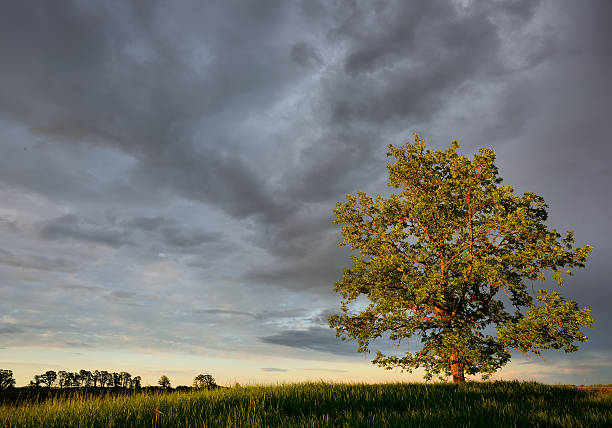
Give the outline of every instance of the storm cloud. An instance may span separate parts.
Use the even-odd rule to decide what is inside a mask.
[[[356,345],[352,343],[343,342],[336,338],[335,333],[328,328],[322,327],[312,327],[306,330],[287,330],[270,336],[260,337],[259,340],[265,343],[316,351],[319,352],[336,354],[348,356],[356,356]]]

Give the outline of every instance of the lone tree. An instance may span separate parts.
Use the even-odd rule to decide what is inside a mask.
[[[572,268],[584,267],[591,246],[573,249],[573,231],[563,235],[546,227],[547,207],[543,198],[533,193],[516,196],[512,187],[501,185],[493,149],[482,149],[471,160],[457,153],[459,145],[455,140],[447,151],[426,150],[425,140],[414,134],[415,143],[397,147],[390,144],[388,156],[395,157],[395,162],[387,165],[390,185],[399,191],[386,199],[379,195],[373,198],[362,192],[347,196],[346,203],[337,203],[335,224],[342,224],[343,244],[359,252],[353,257],[354,267],[346,270],[334,290],[342,295],[342,313],[330,317],[329,324],[343,340],[354,339],[359,343],[359,352],[369,352],[370,341],[384,336],[399,345],[400,341],[415,337],[421,343],[413,352],[397,355],[384,355],[379,349],[373,363],[387,369],[398,368],[408,371],[422,367],[427,379],[452,375],[454,382],[463,382],[466,374],[482,374],[485,379],[509,361],[512,349],[540,355],[541,351],[553,348],[573,352],[578,349],[575,343],[589,340],[580,330],[581,326],[591,327],[593,320],[588,309],[580,309],[575,301],[567,301],[556,291],[541,290],[533,293],[531,281],[545,281],[546,271],[552,271],[559,286],[563,286],[563,275],[572,275]],[[369,301],[366,308],[355,306],[360,296],[366,296]]]
[[[193,381],[193,385],[195,388],[202,389],[206,388],[207,389],[213,389],[217,387],[215,380],[212,375],[208,374],[200,374],[196,376],[195,376]]]
[[[165,375],[163,375],[159,378],[158,383],[161,387],[166,388],[166,389],[171,387],[171,384],[169,378]]]

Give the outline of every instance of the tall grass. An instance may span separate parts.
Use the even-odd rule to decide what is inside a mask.
[[[274,386],[258,386],[169,394],[141,394],[97,397],[79,396],[55,399],[39,403],[0,406],[0,427],[36,426],[57,427],[255,427],[273,426],[294,427],[363,427],[482,426],[603,427],[612,425],[612,395],[587,393],[570,387],[556,387],[533,383],[496,382],[492,383],[440,384],[345,384],[311,383]]]

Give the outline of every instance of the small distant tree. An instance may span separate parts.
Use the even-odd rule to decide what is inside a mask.
[[[81,369],[79,372],[78,376],[80,380],[80,386],[88,387],[92,386],[92,374],[91,372],[87,370]]]
[[[6,389],[13,388],[15,385],[15,379],[14,379],[12,370],[4,369],[0,369],[0,389]]]
[[[195,388],[204,389],[204,388],[208,389],[212,389],[216,388],[217,384],[216,386],[215,380],[212,375],[208,374],[200,374],[195,377],[193,381],[193,385]]]
[[[70,385],[68,386],[75,387],[80,387],[81,385],[81,378],[78,372],[71,372],[69,373],[69,377]]]
[[[131,380],[131,382],[130,387],[134,389],[140,389],[141,387],[141,377],[139,376],[134,376]]]
[[[39,381],[43,384],[48,388],[51,388],[55,382],[58,376],[56,372],[51,370],[49,370],[39,376]]]
[[[122,387],[125,388],[129,388],[131,384],[131,378],[132,378],[130,373],[123,371],[121,372],[120,373],[120,382]]]
[[[113,373],[112,371],[111,376],[112,387],[120,387],[121,385],[121,377],[120,373],[114,372]]]
[[[83,381],[79,373],[80,372],[71,372],[70,375],[70,382],[72,387],[79,387],[81,386],[81,382]]]
[[[104,370],[103,371],[99,371],[98,376],[99,376],[98,380],[100,385],[100,387],[105,388],[103,387],[109,386],[112,379],[112,375],[108,372]]]
[[[96,369],[91,374],[91,380],[93,384],[93,387],[97,387],[100,379],[100,371]]]
[[[33,379],[34,380],[31,380],[28,386],[37,388],[40,387],[41,381],[41,376],[39,375],[35,375]]]
[[[163,375],[159,378],[158,383],[161,387],[166,388],[166,389],[171,387],[171,384],[169,378],[165,375]]]
[[[342,224],[343,244],[355,250],[354,267],[346,270],[334,289],[342,295],[342,314],[330,317],[330,324],[341,338],[357,340],[360,352],[368,352],[371,340],[383,337],[399,344],[415,337],[418,348],[414,353],[384,355],[380,350],[372,362],[388,369],[397,368],[409,371],[423,367],[427,377],[452,375],[454,382],[463,382],[465,374],[489,376],[509,361],[512,349],[537,355],[548,349],[578,350],[576,343],[588,341],[579,328],[591,326],[593,320],[588,309],[581,309],[575,301],[567,301],[556,291],[541,289],[536,292],[529,285],[536,281],[546,281],[546,271],[552,272],[559,286],[563,286],[563,277],[584,266],[592,247],[573,248],[574,236],[570,230],[565,236],[546,226],[547,206],[543,198],[533,193],[515,195],[512,186],[501,185],[493,149],[482,149],[471,159],[458,154],[456,141],[445,151],[426,149],[424,140],[415,134],[415,143],[397,147],[390,145],[389,155],[396,161],[388,165],[389,185],[399,191],[386,198],[381,196],[371,197],[362,192],[347,196],[347,202],[337,204],[335,223]],[[359,297],[366,297],[369,303],[364,310]]]
[[[65,388],[70,387],[74,385],[74,378],[73,373],[65,371],[61,371],[57,372],[57,381],[60,388]]]
[[[72,372],[65,372],[64,388],[65,387],[79,387],[80,385],[80,377],[78,373]],[[58,373],[58,377],[60,377],[60,373]]]

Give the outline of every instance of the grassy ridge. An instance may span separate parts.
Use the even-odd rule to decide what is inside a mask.
[[[533,383],[495,382],[491,383],[443,384],[399,384],[357,385],[313,383],[272,386],[246,387],[172,394],[142,394],[100,397],[77,396],[63,399],[53,399],[43,403],[12,406],[0,406],[0,427],[31,426],[58,427],[258,427],[266,426],[317,427],[499,426],[586,427],[609,426],[612,422],[612,395],[590,393],[567,387],[556,387]]]

